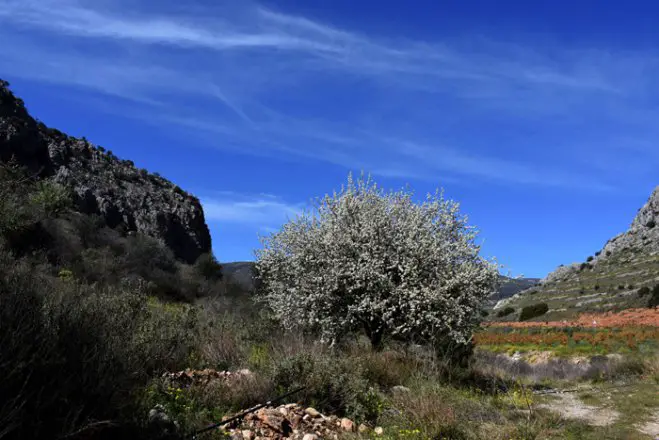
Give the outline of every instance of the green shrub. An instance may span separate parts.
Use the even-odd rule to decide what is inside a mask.
[[[47,217],[62,213],[72,206],[72,200],[69,190],[65,187],[57,183],[46,181],[40,181],[36,183],[34,192],[30,198],[30,202],[38,206],[38,207],[45,217]]]
[[[638,291],[638,296],[641,297],[650,294],[651,291],[649,287],[647,286],[642,286]]]
[[[521,311],[519,321],[525,321],[536,317],[541,316],[548,312],[549,308],[547,304],[543,302],[544,303],[538,303],[524,307]]]
[[[203,278],[213,280],[218,280],[222,278],[222,267],[212,254],[208,253],[199,256],[195,262],[193,267],[198,275]]]
[[[42,216],[38,209],[32,201],[33,193],[31,186],[31,180],[24,170],[12,164],[6,165],[0,164],[0,234],[6,237],[11,234],[29,227],[39,221]]]
[[[651,308],[658,307],[659,305],[659,284],[654,287],[648,300],[648,307]]]
[[[7,438],[52,439],[86,425],[90,420],[114,420],[130,423],[139,409],[135,396],[148,382],[151,376],[164,370],[183,368],[195,346],[195,317],[191,310],[182,310],[172,313],[150,306],[143,294],[135,291],[84,286],[72,280],[63,281],[47,275],[25,260],[16,260],[4,250],[0,255],[0,375],[3,379],[0,383],[0,423]]]
[[[516,310],[512,307],[507,307],[497,312],[497,317],[504,317],[514,313],[515,311]]]
[[[276,385],[277,393],[287,392],[303,385],[307,388],[298,395],[306,404],[313,406],[322,412],[344,415],[359,421],[375,420],[381,411],[382,407],[382,402],[376,390],[371,387],[365,376],[363,365],[343,356],[336,355],[326,352],[316,352],[309,351],[299,353],[293,356],[279,359],[271,366],[271,382]]]
[[[24,169],[13,163],[0,164],[0,236],[4,241],[9,250],[20,256],[42,251],[51,244],[52,238],[44,228],[44,222],[49,219],[66,211],[72,202],[67,189],[60,185],[47,181],[38,181]]]

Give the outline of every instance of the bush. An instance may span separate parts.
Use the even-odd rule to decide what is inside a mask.
[[[586,261],[589,262],[593,261],[594,259],[594,257],[593,256],[589,256]]]
[[[277,387],[276,394],[284,393],[303,386],[307,388],[299,394],[300,399],[322,412],[340,414],[361,421],[374,421],[377,417],[381,408],[381,399],[375,389],[371,388],[364,374],[363,365],[343,356],[336,356],[329,353],[320,353],[302,352],[290,357],[281,359],[272,367],[271,380]]]
[[[651,308],[658,307],[659,305],[659,284],[654,287],[648,300],[648,307]]]
[[[36,187],[34,192],[30,198],[30,202],[38,207],[45,217],[48,217],[63,213],[71,207],[72,201],[69,190],[65,187],[59,184],[47,181],[40,181],[36,183]]]
[[[549,308],[547,304],[543,302],[544,303],[538,303],[524,307],[521,311],[519,321],[525,321],[536,317],[541,316],[548,312]]]
[[[496,316],[499,317],[504,317],[514,313],[515,311],[516,310],[512,307],[507,307],[503,309],[498,311]]]
[[[194,316],[189,309],[170,314],[150,305],[143,294],[129,290],[104,289],[80,285],[70,279],[60,280],[46,275],[24,260],[15,261],[7,252],[0,252],[0,365],[0,395],[4,396],[0,404],[0,423],[5,429],[3,438],[51,439],[64,435],[85,425],[92,420],[116,420],[131,423],[138,405],[135,397],[152,375],[167,369],[182,368],[195,346]]]
[[[194,264],[194,268],[196,273],[201,277],[205,279],[214,280],[218,280],[222,279],[222,267],[212,254],[201,254],[197,259]]]
[[[647,286],[642,286],[638,291],[638,296],[641,297],[650,294],[651,291],[649,287]]]
[[[483,301],[491,293],[498,276],[496,265],[479,257],[479,246],[475,243],[476,233],[459,213],[457,203],[446,199],[438,192],[421,205],[414,203],[410,192],[385,193],[368,179],[362,178],[355,183],[349,175],[347,187],[318,201],[315,211],[305,213],[283,226],[282,230],[262,239],[263,248],[257,251],[257,271],[261,284],[261,298],[287,328],[305,328],[317,330],[324,341],[337,342],[354,331],[364,331],[374,348],[380,348],[385,337],[429,339],[447,338],[465,342],[480,319],[478,312]]]
[[[37,181],[35,176],[29,175],[26,170],[14,164],[0,164],[0,236],[10,250],[18,255],[25,255],[41,251],[49,245],[53,239],[43,227],[43,222],[66,211],[70,205],[71,201],[68,190],[62,186],[48,181]]]
[[[11,164],[9,165],[0,164],[0,234],[6,237],[11,234],[18,232],[31,226],[36,223],[41,219],[42,215],[34,203],[30,203],[34,193],[30,185],[32,181],[23,169]]]

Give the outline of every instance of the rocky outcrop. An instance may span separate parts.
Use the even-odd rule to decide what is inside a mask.
[[[596,259],[595,263],[599,260],[609,258],[625,250],[632,249],[643,253],[656,255],[659,254],[659,185],[654,190],[647,202],[639,210],[631,225],[630,229],[624,233],[617,236],[608,241]]]
[[[159,239],[169,247],[179,259],[189,263],[194,262],[198,256],[211,251],[211,238],[199,200],[160,176],[137,168],[130,160],[121,160],[108,151],[85,140],[68,136],[37,121],[30,116],[21,100],[13,95],[6,82],[0,80],[0,161],[5,162],[13,160],[44,179],[52,179],[71,188],[78,211],[89,214],[98,214],[104,218],[108,226],[128,232],[133,231]]]
[[[622,263],[659,255],[659,185],[654,190],[646,203],[639,210],[627,231],[610,239],[599,252],[588,261],[580,264],[576,263],[566,266],[561,266],[542,280],[541,284],[556,282],[574,276],[585,269],[592,270],[610,261]]]

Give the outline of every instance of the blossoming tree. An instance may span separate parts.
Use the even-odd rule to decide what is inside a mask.
[[[355,331],[363,330],[374,348],[379,348],[386,337],[434,340],[439,337],[459,344],[467,342],[480,317],[479,311],[483,301],[492,291],[498,277],[497,265],[479,256],[480,247],[475,243],[477,232],[460,213],[458,204],[444,198],[441,191],[428,195],[424,203],[415,203],[411,191],[385,192],[370,179],[363,176],[356,182],[349,175],[347,184],[338,192],[318,200],[313,208],[285,224],[281,230],[262,239],[262,248],[256,252],[261,297],[286,328],[310,328],[319,332],[325,341],[335,342]]]

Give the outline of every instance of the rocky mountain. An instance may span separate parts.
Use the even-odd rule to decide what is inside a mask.
[[[138,168],[130,160],[121,160],[110,152],[87,141],[69,136],[34,119],[27,111],[22,100],[13,95],[7,82],[0,80],[0,162],[14,161],[44,179],[50,179],[71,188],[76,208],[83,213],[100,215],[110,227],[128,232],[132,231],[156,238],[168,246],[180,260],[190,263],[195,261],[198,256],[211,251],[211,239],[200,201],[166,179]]]
[[[518,309],[527,305],[543,302],[549,304],[549,312],[541,319],[555,319],[571,317],[582,311],[600,311],[619,310],[632,307],[644,307],[647,303],[647,290],[659,283],[659,187],[656,187],[644,206],[639,209],[628,230],[608,240],[602,249],[582,262],[560,267],[539,282],[538,286],[526,290],[509,298],[500,300],[494,308],[512,307]]]

